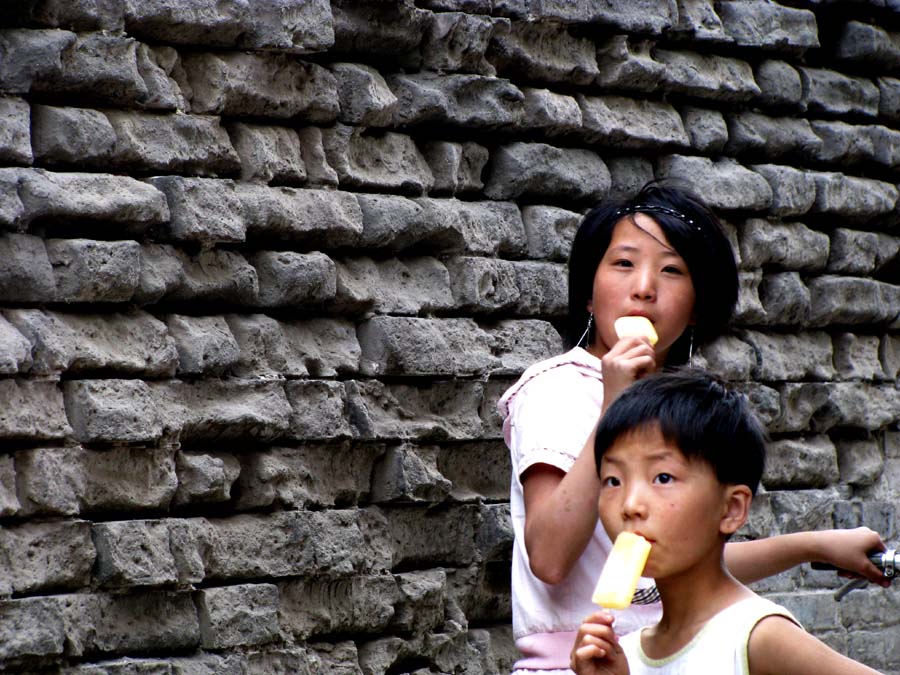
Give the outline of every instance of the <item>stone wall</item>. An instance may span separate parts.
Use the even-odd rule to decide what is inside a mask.
[[[742,294],[733,331],[701,354],[703,362],[744,387],[773,434],[772,460],[746,536],[865,523],[896,545],[900,470],[900,205],[900,4],[892,0],[603,0],[6,0],[0,9],[0,440],[0,670],[76,674],[494,674],[507,672],[514,656],[509,624],[508,458],[493,404],[527,364],[560,350],[567,250],[579,214],[604,196],[628,193],[652,177],[688,178],[727,221],[741,262]],[[803,567],[760,585],[834,647],[887,673],[900,673],[900,602],[895,589],[858,591],[835,603],[835,575]]]

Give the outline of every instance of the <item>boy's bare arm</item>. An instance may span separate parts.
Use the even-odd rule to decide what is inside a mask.
[[[829,647],[785,617],[777,616],[769,616],[760,621],[751,634],[748,647],[750,671],[751,675],[880,675],[878,672],[834,651]]]
[[[884,544],[877,532],[865,527],[855,529],[810,531],[776,536],[753,541],[728,543],[725,548],[725,558],[728,569],[742,583],[751,583],[786,570],[806,562],[824,562],[865,578],[874,583],[889,585],[882,573],[867,557],[868,551],[884,549]]]

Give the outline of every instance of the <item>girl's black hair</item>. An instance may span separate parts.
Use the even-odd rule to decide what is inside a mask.
[[[596,270],[610,243],[615,225],[623,218],[622,211],[629,213],[644,212],[657,222],[674,248],[687,264],[695,291],[693,338],[696,346],[721,335],[731,317],[738,295],[738,279],[736,262],[731,245],[719,220],[700,199],[687,190],[671,185],[649,183],[632,199],[601,204],[585,215],[574,238],[569,259],[569,293],[568,314],[565,327],[565,340],[569,348],[576,346],[587,325],[588,317],[587,306],[591,299]],[[671,346],[666,365],[687,363],[690,338],[688,330]],[[642,212],[640,206],[656,207]]]
[[[657,425],[664,439],[676,445],[686,458],[703,460],[712,467],[720,483],[734,485],[747,485],[755,495],[764,469],[766,433],[742,394],[728,389],[723,381],[699,369],[683,368],[651,374],[631,385],[616,398],[601,418],[595,436],[595,457],[598,473],[603,454],[619,437],[632,431]]]

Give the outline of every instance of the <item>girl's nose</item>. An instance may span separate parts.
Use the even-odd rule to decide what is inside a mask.
[[[646,301],[655,299],[656,285],[656,278],[652,271],[648,269],[639,269],[637,274],[633,276],[634,284],[632,290],[632,294],[634,298]]]

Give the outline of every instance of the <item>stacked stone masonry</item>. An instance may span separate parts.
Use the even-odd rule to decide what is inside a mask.
[[[729,334],[703,349],[698,360],[745,390],[773,437],[763,490],[743,534],[749,538],[807,528],[871,526],[897,547],[900,479],[900,4],[891,0],[257,0],[6,0],[0,8],[0,588],[0,670],[13,673],[110,674],[500,675],[514,660],[509,607],[509,463],[494,403],[528,364],[561,350],[560,327],[566,304],[566,255],[580,214],[602,198],[627,195],[652,178],[687,179],[725,219],[740,261],[742,297]],[[900,675],[900,595],[871,587],[835,603],[836,576],[804,566],[759,584],[758,589],[791,607],[813,634],[884,673]]]

